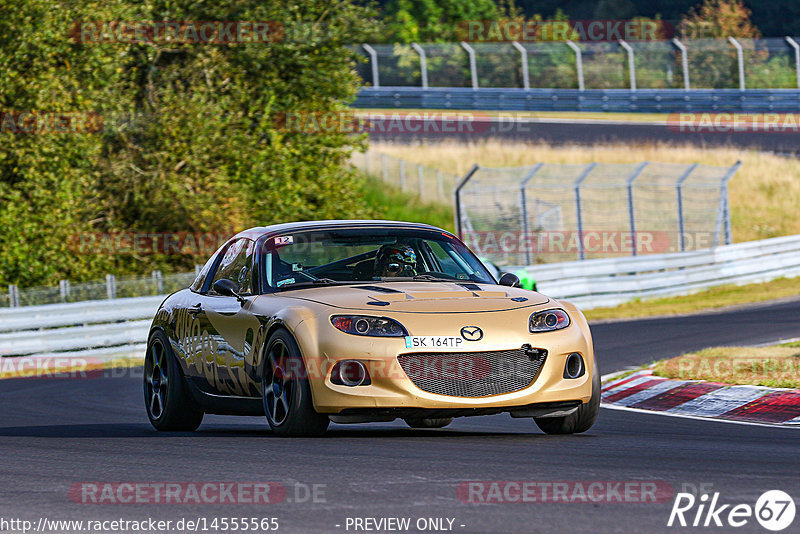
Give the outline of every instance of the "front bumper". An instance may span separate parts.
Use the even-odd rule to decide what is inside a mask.
[[[398,355],[414,353],[413,349],[407,349],[403,338],[379,338],[355,336],[339,332],[320,323],[318,330],[308,323],[299,324],[295,333],[304,355],[316,411],[328,414],[353,414],[361,412],[406,414],[409,410],[432,411],[453,410],[453,415],[464,415],[501,412],[541,403],[588,402],[592,393],[592,374],[595,370],[591,336],[582,314],[570,312],[573,324],[557,332],[531,334],[526,331],[510,331],[499,314],[489,314],[470,318],[471,323],[482,328],[485,333],[483,340],[471,343],[460,353],[519,350],[525,344],[548,351],[547,358],[532,383],[515,391],[482,397],[458,397],[427,392],[416,386],[398,362]],[[412,335],[445,335],[464,326],[464,317],[436,317],[438,328],[430,326],[431,318],[423,315],[408,316],[401,320]],[[337,361],[354,359],[364,362],[370,376],[371,384],[353,387],[331,383],[330,371]],[[576,351],[583,356],[586,367],[585,374],[575,379],[565,379],[563,375],[567,355]]]

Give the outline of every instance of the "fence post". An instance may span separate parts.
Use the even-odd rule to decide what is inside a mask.
[[[713,245],[715,248],[718,244],[720,231],[724,232],[725,244],[732,244],[732,239],[730,215],[728,196],[728,182],[738,170],[742,163],[738,160],[721,179],[721,187]]]
[[[405,160],[401,159],[399,160],[400,178],[400,186],[401,192],[405,190],[406,175]]]
[[[589,164],[583,171],[575,181],[573,185],[575,195],[577,224],[578,230],[578,239],[579,259],[584,261],[585,257],[584,247],[582,239],[583,225],[581,206],[580,187],[583,182],[597,165],[597,163],[595,162]]]
[[[9,301],[9,307],[20,307],[19,300],[19,295],[18,286],[14,284],[8,285]]]
[[[578,83],[578,89],[583,92],[584,89],[584,80],[582,58],[582,54],[580,49],[572,40],[567,40],[566,43],[575,53],[576,57],[576,67]]]
[[[521,215],[523,237],[528,244],[525,251],[526,265],[531,265],[532,258],[530,252],[529,230],[527,209],[526,190],[527,185],[544,164],[539,162],[538,164],[534,165],[530,172],[524,177],[520,183]]]
[[[798,88],[800,88],[800,45],[792,38],[786,35],[785,39],[790,46],[794,49],[795,61],[795,68],[797,83]]]
[[[743,57],[743,50],[741,44],[733,37],[728,37],[729,42],[735,47],[737,55],[738,67],[739,82],[739,86],[740,90],[744,91],[746,87]]]
[[[530,89],[529,73],[529,69],[527,55],[527,51],[520,43],[516,41],[512,41],[512,45],[520,52],[521,57],[522,79],[523,84],[523,88],[527,90]]]
[[[379,79],[378,60],[377,52],[368,44],[362,44],[363,49],[370,55],[371,61],[371,66],[373,86],[375,89],[380,87]]]
[[[157,292],[156,294],[159,295],[163,293],[163,276],[161,270],[153,270],[151,275],[155,283]]]
[[[422,200],[424,193],[424,170],[422,164],[417,164],[418,182],[419,195]]]
[[[461,211],[460,194],[461,190],[478,170],[480,168],[478,164],[474,164],[467,173],[456,186],[453,193],[454,194],[455,214],[454,213],[456,235],[463,240]]]
[[[677,205],[678,213],[679,239],[680,249],[681,253],[685,251],[685,243],[684,234],[685,230],[684,225],[683,204],[682,197],[682,187],[683,183],[690,175],[699,164],[696,163],[689,166],[682,176],[678,180],[676,184]]]
[[[475,50],[466,42],[462,41],[460,44],[462,48],[466,51],[468,55],[471,79],[472,89],[478,89],[478,79],[476,61]]]
[[[60,280],[59,283],[60,298],[62,302],[66,302],[70,294],[70,284],[68,280]]]
[[[636,256],[636,216],[633,211],[633,181],[637,179],[644,169],[649,163],[645,161],[638,166],[628,178],[627,187],[628,185],[628,218],[630,219],[631,233],[631,242],[633,246],[631,248],[631,256]]]
[[[116,280],[114,274],[106,274],[106,282],[107,298],[112,299],[116,298]]]
[[[684,87],[686,91],[690,90],[690,84],[688,62],[688,56],[687,47],[680,41],[676,38],[672,38],[672,43],[681,51],[681,55],[682,69],[684,80]]]
[[[630,82],[630,88],[633,92],[637,89],[636,82],[635,61],[633,48],[625,41],[620,39],[619,44],[626,50],[628,59],[628,63]]]
[[[428,78],[427,67],[426,54],[423,48],[417,43],[412,43],[411,45],[414,50],[418,53],[420,62],[420,69],[422,88],[427,90],[428,86]]]
[[[438,198],[440,199],[444,199],[444,192],[442,174],[441,170],[437,169],[436,172],[437,186],[437,190]]]

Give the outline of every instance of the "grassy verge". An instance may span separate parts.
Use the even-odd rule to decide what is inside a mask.
[[[800,388],[800,342],[762,347],[715,347],[657,362],[653,371],[655,375],[669,378],[682,379],[704,380],[732,384],[757,385],[770,387],[791,388]]]
[[[439,227],[452,232],[454,228],[454,218],[452,206],[446,204],[430,203],[422,203],[417,196],[402,192],[374,178],[365,178],[361,183],[361,192],[374,218],[389,220],[395,220],[426,223]]]
[[[511,167],[529,165],[540,162],[565,163],[627,163],[645,161],[729,166],[741,158],[743,165],[731,182],[729,195],[732,208],[732,227],[734,243],[787,235],[800,234],[800,219],[797,208],[800,202],[800,159],[735,148],[707,148],[684,145],[656,144],[614,144],[591,146],[552,146],[542,143],[532,144],[490,140],[476,143],[463,143],[451,142],[416,144],[371,143],[371,149],[415,162],[424,164],[461,176],[475,163],[488,167]]]
[[[615,307],[590,309],[584,312],[588,320],[593,321],[608,319],[647,317],[669,315],[685,314],[740,304],[752,303],[800,295],[800,277],[787,279],[783,278],[763,283],[740,285],[723,285],[694,294],[676,297],[662,298],[628,302]]]

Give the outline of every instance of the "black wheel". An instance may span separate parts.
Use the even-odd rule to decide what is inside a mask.
[[[404,420],[409,427],[414,428],[442,428],[447,426],[453,422],[454,418],[406,418]]]
[[[310,386],[298,345],[292,336],[285,330],[278,330],[271,337],[267,345],[262,383],[264,409],[268,423],[275,433],[284,436],[318,436],[324,434],[330,422],[326,415],[318,414],[314,409]]]
[[[566,434],[581,433],[590,429],[597,418],[600,409],[601,393],[601,388],[600,375],[595,361],[592,383],[592,395],[589,402],[583,404],[574,412],[568,416],[560,417],[548,417],[534,418],[537,425],[541,430],[548,434]]]
[[[147,414],[152,425],[159,431],[192,431],[198,428],[202,421],[204,413],[195,403],[187,389],[180,367],[171,349],[166,335],[160,331],[155,331],[150,335],[144,366],[144,397]]]

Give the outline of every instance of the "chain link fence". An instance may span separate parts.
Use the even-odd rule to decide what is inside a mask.
[[[356,66],[364,82],[374,87],[450,87],[592,89],[800,89],[800,38],[787,37],[782,38],[738,39],[695,39],[629,42],[535,42],[412,44],[367,44],[353,47],[368,60]]]
[[[730,212],[728,197],[728,182],[740,166],[739,162],[730,168],[698,165],[643,162],[635,164],[543,164],[514,168],[489,168],[474,166],[455,189],[456,226],[460,235],[475,252],[499,266],[516,266],[614,256],[699,250],[731,243]]]
[[[354,152],[350,161],[352,165],[366,175],[379,180],[404,192],[417,195],[425,202],[452,203],[454,189],[458,181],[458,176],[427,166],[373,151],[369,149],[365,152]]]

